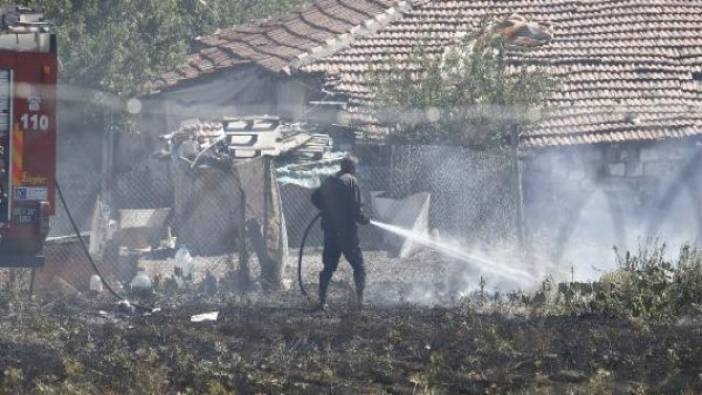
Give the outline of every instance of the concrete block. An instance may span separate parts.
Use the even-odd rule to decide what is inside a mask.
[[[662,159],[662,153],[660,148],[656,147],[652,147],[650,148],[642,148],[640,152],[640,159],[642,162],[657,161],[661,159]]]
[[[643,165],[641,162],[637,161],[633,161],[627,163],[626,175],[630,177],[639,177],[643,175]]]
[[[623,163],[613,163],[608,165],[608,174],[611,176],[621,177],[626,175],[626,165]]]
[[[626,147],[628,148],[622,150],[621,153],[621,160],[627,162],[634,161],[638,160],[638,149],[634,147]]]
[[[553,170],[553,164],[551,160],[550,156],[545,155],[543,156],[538,156],[529,160],[527,163],[527,168],[532,169],[539,172],[548,173]]]
[[[590,179],[585,179],[581,181],[579,185],[579,188],[584,191],[590,191],[594,189],[595,187],[595,183]]]
[[[617,177],[606,177],[601,179],[598,184],[599,188],[603,191],[611,192],[615,192],[619,191],[624,187],[621,178]]]
[[[551,174],[552,174],[554,180],[561,181],[567,180],[569,176],[569,171],[563,164],[559,163],[553,167],[552,170]]]
[[[688,152],[685,148],[681,147],[672,147],[670,148],[664,152],[665,158],[669,160],[683,160],[689,156]]]
[[[582,192],[581,187],[581,182],[573,181],[569,181],[561,183],[555,187],[556,192],[562,196],[559,198],[571,199],[575,196],[580,194]]]
[[[614,145],[607,147],[605,153],[605,160],[608,162],[617,162],[621,160],[621,154],[622,150],[619,146],[615,145]]]
[[[688,161],[682,160],[675,160],[677,161],[673,161],[669,162],[669,173],[675,175],[679,174],[679,173],[683,171],[687,164],[688,166]]]
[[[598,147],[589,147],[584,149],[578,154],[584,162],[601,162],[604,158],[604,154],[602,149]]]
[[[634,194],[631,198],[631,203],[632,207],[636,208],[640,208],[644,206],[645,202],[645,195],[639,194]]]
[[[666,176],[671,171],[671,167],[669,162],[665,161],[653,161],[644,163],[644,174],[647,176],[656,176],[654,177]]]
[[[663,145],[659,145],[656,147],[662,151],[663,158],[673,160],[684,160],[688,159],[693,155],[698,152],[698,147],[692,143],[680,141],[674,140],[676,141]]]

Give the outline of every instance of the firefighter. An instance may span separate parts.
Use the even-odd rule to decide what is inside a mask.
[[[370,223],[370,218],[363,212],[361,194],[356,177],[357,159],[351,155],[341,160],[340,171],[333,176],[326,179],[318,189],[312,194],[312,203],[322,212],[322,227],[324,235],[323,268],[319,275],[319,309],[323,311],[326,307],[326,299],[328,287],[332,277],[337,268],[342,253],[352,267],[358,307],[362,307],[366,273],[365,272],[363,256],[360,248],[357,223],[365,225]]]

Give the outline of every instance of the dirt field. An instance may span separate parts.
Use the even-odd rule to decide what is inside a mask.
[[[368,279],[366,299],[372,304],[378,306],[392,306],[404,302],[426,306],[451,304],[467,294],[478,289],[480,280],[479,273],[470,265],[446,258],[431,251],[420,251],[408,258],[389,257],[385,251],[364,251]],[[342,258],[330,289],[330,304],[345,304],[353,298],[353,288],[352,271],[350,265]],[[308,248],[303,259],[303,281],[308,292],[315,297],[317,293],[318,274],[322,267],[320,248]],[[210,258],[196,257],[194,261],[193,274],[195,284],[203,281],[207,271],[221,280],[228,272],[227,257],[219,256]],[[289,254],[289,264],[284,271],[284,285],[291,297],[295,297],[298,292],[297,266],[298,262],[298,250],[291,250]],[[173,273],[174,259],[161,261],[142,261],[141,265],[150,277],[154,278],[158,275],[165,279]],[[251,256],[249,263],[252,278],[259,276],[259,267],[255,256]],[[488,278],[485,287],[492,291],[499,284]],[[296,302],[292,299],[283,301],[287,305]],[[230,259],[236,265],[239,258],[235,256]],[[258,296],[255,291],[251,298],[256,300]]]
[[[247,297],[227,292],[208,297],[196,289],[173,296],[160,295],[144,302],[158,304],[163,309],[150,315],[121,313],[111,297],[12,302],[5,297],[0,303],[0,394],[31,393],[61,394],[68,393],[148,394],[195,393],[349,393],[447,393],[583,393],[702,393],[702,323],[692,318],[664,321],[604,318],[600,316],[551,316],[543,309],[523,305],[505,296],[494,302],[494,295],[479,298],[478,284],[466,284],[468,276],[451,263],[425,253],[410,260],[389,259],[381,253],[369,253],[369,307],[359,312],[351,306],[351,273],[344,263],[332,288],[329,312],[312,312],[312,303],[299,295],[290,270],[287,282],[291,289],[267,296],[255,291]],[[314,294],[318,258],[312,250],[306,260],[305,276],[309,291]],[[191,315],[219,310],[217,322],[190,323]],[[458,289],[474,289],[467,294],[459,294]],[[443,307],[431,306],[439,301]]]
[[[691,393],[702,391],[701,327],[697,324],[648,326],[629,321],[577,318],[527,318],[477,314],[467,308],[420,308],[416,307],[374,308],[359,312],[344,307],[325,314],[313,313],[301,307],[276,307],[272,304],[186,305],[147,317],[129,318],[97,315],[97,306],[61,303],[43,307],[27,307],[19,314],[2,313],[0,321],[0,369],[3,373],[0,393],[322,393],[568,393],[650,393],[677,392],[687,389]],[[190,314],[212,310],[221,311],[217,322],[189,323]]]

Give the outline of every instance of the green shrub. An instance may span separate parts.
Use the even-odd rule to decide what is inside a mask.
[[[611,317],[653,319],[657,320],[674,318],[689,315],[696,315],[702,312],[702,251],[690,245],[684,245],[676,259],[666,257],[666,245],[654,243],[652,247],[640,249],[637,255],[627,251],[624,255],[617,254],[618,269],[604,275],[586,291],[581,283],[560,284],[558,288],[559,296],[556,300],[556,311],[572,313],[577,315],[592,314]]]

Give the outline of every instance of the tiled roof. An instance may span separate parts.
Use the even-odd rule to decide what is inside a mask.
[[[249,25],[222,30],[210,35],[198,38],[199,50],[187,57],[185,63],[150,83],[147,88],[151,93],[155,93],[184,81],[191,80],[216,71],[246,64],[256,64],[274,72],[285,72],[291,67],[298,67],[311,61],[334,53],[352,40],[374,32],[401,15],[401,11],[409,7],[408,2],[396,0],[316,0],[306,8],[277,19],[260,21]]]
[[[429,51],[439,52],[456,40],[459,34],[475,29],[484,16],[504,18],[516,13],[531,21],[552,25],[552,42],[532,50],[515,52],[512,56],[515,63],[541,65],[561,82],[548,99],[552,112],[547,119],[523,132],[522,144],[528,147],[658,139],[702,134],[702,81],[695,81],[692,74],[702,72],[702,0],[484,0],[442,1],[436,0],[417,4],[397,19],[373,34],[355,40],[345,49],[314,63],[302,67],[303,71],[326,73],[330,89],[349,95],[351,105],[349,111],[358,119],[372,120],[362,108],[371,99],[363,74],[372,68],[393,67],[409,67],[408,54],[421,39]],[[380,130],[375,124],[370,129]]]

